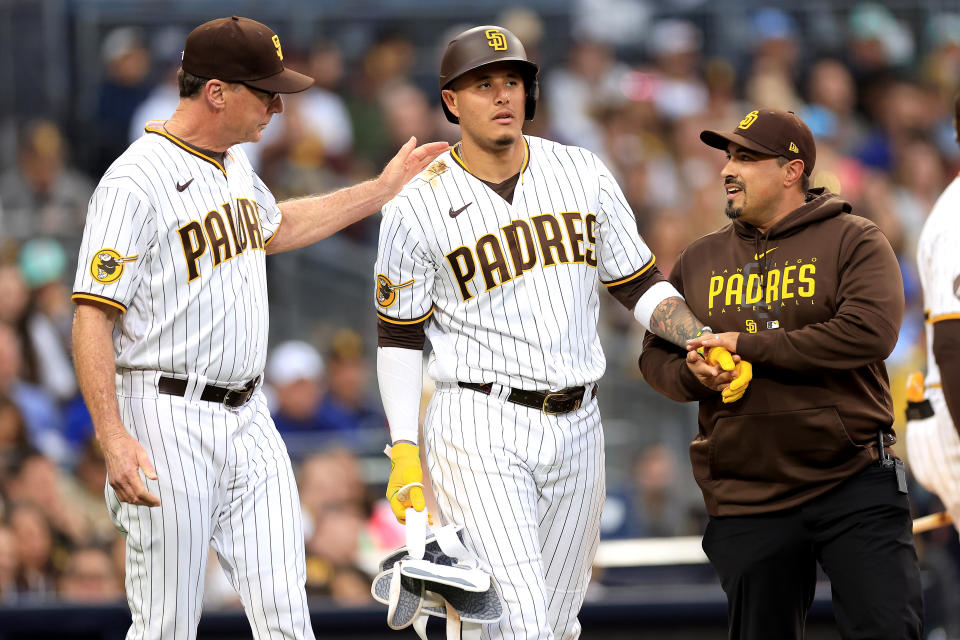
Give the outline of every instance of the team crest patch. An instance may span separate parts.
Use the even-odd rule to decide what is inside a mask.
[[[438,160],[430,165],[420,174],[420,178],[425,182],[431,181],[439,176],[448,170],[448,168],[444,160]]]
[[[102,284],[109,284],[116,281],[122,276],[124,269],[124,264],[136,260],[139,255],[127,256],[121,256],[116,250],[108,248],[103,248],[96,252],[91,262],[90,272],[94,280]]]
[[[414,279],[398,284],[394,284],[385,274],[377,274],[377,304],[384,308],[388,308],[396,302],[397,296],[396,290],[410,286],[414,283]]]

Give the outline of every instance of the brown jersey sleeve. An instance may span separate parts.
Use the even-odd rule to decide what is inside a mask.
[[[422,350],[425,344],[425,335],[424,326],[426,317],[417,321],[400,323],[386,320],[378,314],[378,347],[395,347]]]
[[[647,290],[655,284],[666,280],[654,263],[653,259],[636,272],[622,279],[612,282],[603,283],[617,300],[627,308],[632,310],[636,306],[637,302]]]
[[[933,333],[933,353],[940,371],[942,391],[955,428],[960,434],[960,319],[949,319],[937,322],[932,325]]]

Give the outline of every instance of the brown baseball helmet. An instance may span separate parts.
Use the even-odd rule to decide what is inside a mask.
[[[538,94],[538,66],[528,59],[522,42],[510,31],[499,26],[485,25],[472,28],[457,35],[448,44],[442,58],[439,80],[440,91],[447,89],[455,80],[468,72],[493,63],[502,62],[515,62],[519,68],[524,81],[526,97],[525,106],[525,119],[532,120],[534,116]],[[459,119],[450,112],[445,103],[440,100],[447,120],[458,125]]]

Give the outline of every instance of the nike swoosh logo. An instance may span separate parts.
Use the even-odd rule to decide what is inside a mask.
[[[449,215],[452,219],[456,217],[468,207],[474,203],[470,202],[455,210],[451,205],[449,211]]]
[[[183,192],[194,180],[192,177],[191,179],[184,183],[182,185],[178,183],[176,184],[176,188],[178,192]]]
[[[754,260],[758,260],[762,258],[768,254],[776,250],[779,247],[775,247],[773,248],[768,250],[762,253],[756,254],[754,256]]]

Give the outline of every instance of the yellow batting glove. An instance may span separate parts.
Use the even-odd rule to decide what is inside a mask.
[[[705,354],[701,353],[707,363],[712,366],[718,366],[724,371],[731,371],[735,369],[733,358],[729,351],[724,347],[717,346],[709,349]]]
[[[925,395],[924,376],[923,372],[917,371],[908,375],[906,382],[906,394],[908,402],[918,403],[923,401]]]
[[[391,446],[391,471],[388,482],[386,496],[397,519],[400,523],[405,523],[405,510],[412,507],[418,511],[422,511],[426,508],[426,504],[423,492],[423,478],[419,455],[419,447],[409,443],[398,443]]]
[[[721,392],[724,403],[732,403],[741,399],[745,393],[749,384],[752,379],[752,363],[742,360],[736,367],[736,376],[731,382],[729,386]]]

